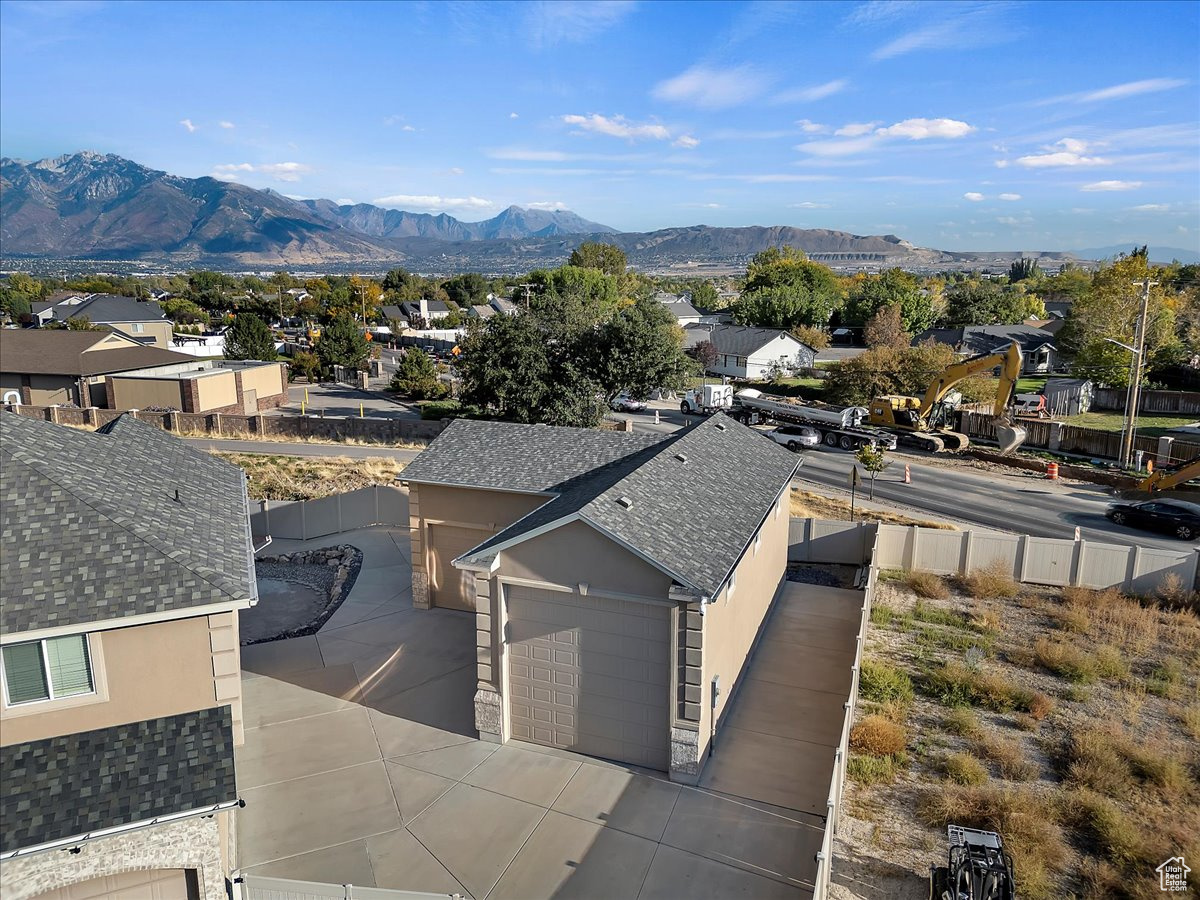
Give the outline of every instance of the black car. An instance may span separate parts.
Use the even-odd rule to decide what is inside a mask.
[[[1155,499],[1147,501],[1112,504],[1106,512],[1106,516],[1116,524],[1169,533],[1183,540],[1191,540],[1200,535],[1200,504],[1175,499]]]

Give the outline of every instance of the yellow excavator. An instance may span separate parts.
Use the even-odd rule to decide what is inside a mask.
[[[1012,404],[1023,361],[1021,347],[1015,342],[1004,350],[963,360],[946,368],[928,388],[923,398],[893,395],[881,396],[872,400],[868,408],[867,424],[900,431],[907,442],[932,452],[965,449],[969,443],[968,435],[949,429],[950,414],[956,404],[949,402],[954,385],[966,378],[1000,367],[999,385],[993,407],[993,421],[1001,453],[1011,453],[1026,440],[1026,430],[1013,421]]]
[[[1194,479],[1200,479],[1200,454],[1190,460],[1174,467],[1165,467],[1157,469],[1137,484],[1134,490],[1149,494],[1168,490],[1182,486]]]

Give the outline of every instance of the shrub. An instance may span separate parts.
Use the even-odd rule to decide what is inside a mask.
[[[907,705],[913,700],[914,692],[911,677],[903,670],[889,664],[865,658],[860,671],[859,690],[860,697],[866,700],[882,703],[897,702]]]
[[[927,572],[919,571],[910,571],[906,578],[906,585],[921,598],[944,600],[950,598],[950,591],[943,577]]]
[[[1183,668],[1179,660],[1173,657],[1167,657],[1152,670],[1146,681],[1146,687],[1149,692],[1161,697],[1173,697],[1181,683],[1183,675]]]
[[[1137,862],[1143,855],[1143,841],[1140,827],[1110,799],[1092,791],[1081,790],[1073,793],[1067,808],[1069,819],[1076,828],[1094,842],[1099,855],[1122,866],[1129,866]]]
[[[966,707],[957,707],[950,710],[943,716],[942,723],[943,730],[951,734],[962,736],[972,736],[978,733],[980,729],[980,721],[977,713]]]
[[[882,602],[875,602],[872,606],[870,620],[873,625],[882,626],[887,626],[892,620],[895,612],[894,608],[887,604]]]
[[[420,414],[422,419],[434,419],[453,418],[463,414],[464,410],[459,400],[430,400],[419,403]]]
[[[1093,654],[1096,670],[1101,677],[1122,681],[1128,679],[1130,675],[1129,667],[1118,648],[1106,644],[1097,647]]]
[[[977,609],[972,612],[969,624],[971,628],[977,631],[994,633],[1000,631],[1002,619],[999,613],[993,610],[983,609]]]
[[[850,734],[850,747],[877,756],[891,756],[904,750],[906,742],[905,734],[902,727],[880,715],[871,715],[866,717],[853,727]]]
[[[1086,633],[1091,625],[1091,615],[1087,607],[1076,605],[1063,605],[1053,609],[1051,614],[1056,626],[1061,630],[1077,633]]]
[[[1019,585],[1012,577],[1010,567],[1000,560],[996,560],[988,565],[969,574],[961,579],[963,590],[971,596],[978,598],[1013,598],[1019,593]]]
[[[1089,684],[1095,681],[1097,676],[1097,665],[1095,660],[1088,654],[1065,642],[1051,641],[1045,638],[1037,638],[1034,649],[1038,663],[1050,672],[1075,683]]]
[[[1178,718],[1186,733],[1195,740],[1200,741],[1200,704],[1194,704],[1178,712]]]
[[[1028,715],[1035,721],[1039,722],[1045,719],[1054,709],[1054,701],[1046,695],[1035,691],[1029,699],[1028,706]]]
[[[1013,855],[1018,896],[1032,900],[1062,896],[1055,888],[1055,874],[1063,869],[1068,851],[1054,808],[1047,805],[1040,795],[1027,788],[986,785],[973,787],[946,786],[932,791],[922,797],[918,809],[925,824],[940,828],[950,824],[1001,832],[1006,848]]]
[[[1200,593],[1185,586],[1181,577],[1172,571],[1160,583],[1156,591],[1157,596],[1161,604],[1168,609],[1200,611]]]
[[[986,782],[988,778],[986,769],[981,762],[969,753],[954,753],[946,756],[943,761],[943,767],[946,777],[957,784],[966,785],[980,785]]]
[[[847,775],[854,781],[864,785],[872,785],[882,783],[892,783],[903,767],[905,758],[888,756],[884,757],[869,755],[851,754],[847,762]]]
[[[995,735],[989,735],[979,739],[976,747],[983,757],[996,764],[1001,775],[1005,778],[1016,781],[1028,781],[1037,777],[1039,769],[1033,762],[1027,759],[1020,745],[1015,741],[1005,739]]]
[[[951,661],[924,675],[921,680],[921,686],[923,691],[944,705],[951,706],[970,706],[975,702],[974,681],[975,675],[958,661]]]

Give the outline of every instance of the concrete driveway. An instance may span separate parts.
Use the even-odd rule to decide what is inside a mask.
[[[489,898],[790,898],[810,896],[823,820],[810,808],[829,788],[819,762],[790,765],[767,771],[751,746],[769,740],[784,757],[802,747],[790,736],[763,737],[764,720],[778,716],[796,726],[796,711],[772,707],[782,698],[748,681],[702,787],[680,787],[656,773],[517,742],[502,746],[477,741],[472,723],[475,676],[473,616],[452,611],[411,609],[407,531],[376,528],[305,542],[277,541],[273,552],[350,542],[364,551],[364,567],[348,600],[317,635],[243,648],[246,743],[237,753],[239,794],[247,803],[238,820],[239,865],[251,874]],[[815,780],[794,797],[782,789],[798,776]],[[790,650],[762,643],[767,661]]]

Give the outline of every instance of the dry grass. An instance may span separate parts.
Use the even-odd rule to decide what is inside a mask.
[[[1200,703],[1193,703],[1192,705],[1184,708],[1177,713],[1177,716],[1186,733],[1196,741],[1200,741]]]
[[[988,779],[988,774],[986,768],[979,760],[969,753],[960,752],[947,755],[942,762],[944,772],[947,779],[959,785],[983,785]]]
[[[1157,588],[1157,596],[1161,604],[1170,609],[1181,609],[1193,612],[1200,612],[1200,592],[1187,588],[1178,574],[1172,572],[1165,577]]]
[[[1078,787],[1118,799],[1129,798],[1152,789],[1168,802],[1184,802],[1195,787],[1183,755],[1160,738],[1135,739],[1122,729],[1110,727],[1085,729],[1072,733],[1058,752],[1058,761],[1067,781]]]
[[[999,672],[972,668],[952,659],[925,673],[920,682],[923,692],[946,706],[977,706],[997,712],[1006,712],[1015,709],[1028,713],[1033,707],[1038,694],[1020,688]]]
[[[882,757],[873,755],[851,754],[847,761],[847,774],[850,779],[862,785],[887,784],[894,782],[904,767],[906,759],[903,755]]]
[[[1017,741],[1006,738],[990,733],[980,737],[975,745],[980,756],[996,764],[1001,777],[1014,781],[1029,781],[1035,779],[1039,772],[1039,767],[1027,757],[1021,746]]]
[[[249,475],[248,490],[251,498],[287,501],[315,499],[379,484],[393,484],[404,467],[403,462],[383,457],[359,460],[345,457],[297,457],[213,452],[215,456],[242,468]]]
[[[947,786],[931,790],[921,800],[919,812],[925,823],[939,828],[949,824],[957,824],[1002,833],[1006,848],[1013,856],[1019,896],[1033,900],[1062,896],[1055,889],[1057,874],[1063,870],[1068,856],[1068,848],[1052,804],[1048,805],[1042,795],[1028,788],[984,786]]]
[[[920,597],[928,599],[943,600],[948,599],[951,594],[950,590],[944,578],[933,573],[918,571],[911,571],[906,574],[905,582],[910,589]]]
[[[1044,638],[1038,638],[1035,643],[1034,652],[1038,664],[1049,671],[1069,681],[1080,684],[1090,684],[1095,682],[1098,674],[1098,667],[1095,659],[1089,654],[1068,643],[1061,641],[1054,641]]]
[[[1013,579],[1010,567],[998,560],[961,578],[960,583],[963,592],[974,598],[1012,598],[1017,596],[1020,590],[1019,584]]]
[[[1055,705],[1053,699],[1042,693],[1038,692],[1034,692],[1029,699],[1027,715],[1036,722],[1044,720],[1054,709]]]
[[[904,730],[900,725],[881,715],[869,715],[852,727],[850,735],[850,745],[852,749],[878,756],[892,756],[905,750],[906,738]]]
[[[967,707],[955,707],[946,712],[942,720],[942,728],[946,733],[967,737],[977,735],[980,731],[980,720],[978,714]]]
[[[850,521],[850,501],[801,490],[793,490],[790,495],[790,516],[800,518],[809,518]],[[877,521],[885,524],[912,525],[943,530],[958,530],[957,526],[941,521],[914,518],[885,510],[871,509],[867,510],[858,505],[854,517],[860,521]]]
[[[864,659],[860,670],[859,693],[863,699],[883,704],[891,703],[910,704],[914,695],[912,679],[907,672],[895,666],[873,659]]]

